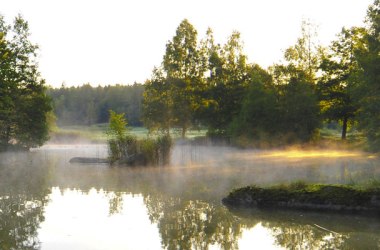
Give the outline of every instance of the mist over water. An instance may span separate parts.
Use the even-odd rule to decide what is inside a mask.
[[[110,167],[106,164],[69,164],[71,157],[89,157],[106,158],[108,153],[107,146],[103,144],[50,144],[29,152],[13,153],[1,153],[0,161],[0,249],[10,245],[16,249],[30,248],[53,249],[162,249],[215,249],[290,248],[345,248],[354,248],[362,246],[372,249],[380,247],[380,222],[378,218],[372,218],[327,214],[275,211],[230,211],[221,204],[221,199],[235,188],[254,184],[263,186],[300,180],[316,183],[331,183],[362,184],[372,180],[380,180],[380,167],[378,158],[364,153],[332,150],[269,150],[265,151],[236,149],[228,146],[213,146],[178,143],[173,149],[170,167]]]

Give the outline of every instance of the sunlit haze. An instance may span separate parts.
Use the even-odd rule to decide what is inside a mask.
[[[266,67],[280,60],[284,50],[295,42],[300,33],[300,27],[302,19],[309,19],[319,27],[319,37],[322,44],[328,44],[343,27],[362,25],[368,6],[374,1],[370,0],[294,0],[287,1],[279,0],[262,1],[253,0],[211,0],[205,1],[197,0],[189,1],[159,0],[126,1],[120,0],[59,0],[55,1],[43,0],[0,0],[1,6],[0,12],[9,23],[19,12],[29,23],[33,42],[40,45],[39,60],[40,70],[49,85],[59,87],[63,82],[67,86],[89,83],[93,85],[119,84],[130,84],[134,82],[143,82],[150,77],[153,67],[160,65],[167,41],[171,40],[179,23],[186,18],[197,28],[199,38],[204,37],[206,29],[210,26],[214,31],[216,42],[223,44],[234,29],[241,32],[249,62],[254,62]]]

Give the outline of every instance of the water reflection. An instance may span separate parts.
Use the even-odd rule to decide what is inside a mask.
[[[153,223],[157,223],[162,241],[162,247],[166,249],[208,249],[211,247],[216,247],[216,249],[238,249],[238,239],[241,233],[241,227],[237,220],[223,207],[196,200],[186,201],[179,198],[175,198],[165,199],[161,196],[148,196],[144,198],[150,218]]]
[[[115,194],[114,192],[108,192],[101,190],[91,189],[87,191],[83,191],[74,189],[61,189],[57,187],[53,189],[49,196],[50,202],[45,209],[46,220],[40,225],[39,236],[41,241],[42,249],[156,249],[160,247],[160,239],[158,234],[156,225],[151,223],[149,219],[141,196],[124,193]],[[123,202],[116,204],[117,212],[115,212],[115,205],[114,200],[115,196],[120,197],[116,200]]]
[[[174,166],[163,168],[110,168],[105,165],[77,165],[67,163],[73,156],[102,157],[106,154],[104,146],[90,145],[85,146],[60,146],[40,149],[34,152],[13,154],[0,154],[0,249],[197,249],[225,249],[280,248],[293,249],[348,248],[373,249],[380,248],[380,219],[376,218],[319,214],[307,214],[275,211],[230,211],[219,203],[223,197],[234,188],[252,184],[268,185],[298,180],[327,183],[360,183],[371,178],[380,179],[380,166],[377,159],[352,155],[328,157],[324,151],[322,158],[315,158],[315,153],[305,158],[285,157],[274,154],[265,157],[258,151],[240,151],[226,147],[209,148],[184,146],[176,149],[173,155]]]
[[[380,246],[380,236],[378,233],[380,230],[380,220],[372,218],[360,217],[350,215],[328,214],[321,214],[309,212],[307,213],[291,211],[271,211],[249,210],[237,210],[232,212],[242,218],[242,224],[247,228],[251,228],[258,224],[269,230],[274,239],[274,244],[281,246],[287,249],[378,249]]]
[[[39,166],[39,162],[31,155],[27,153],[15,153],[10,155],[9,153],[5,159],[4,154],[0,154],[0,245],[0,249],[37,249],[41,246],[38,235],[38,228],[40,223],[44,221],[44,207],[47,202],[46,196],[48,192],[45,168]]]

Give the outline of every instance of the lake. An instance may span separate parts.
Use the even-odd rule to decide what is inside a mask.
[[[225,146],[202,146],[182,143],[176,145],[172,153],[171,166],[134,168],[122,167],[111,167],[101,164],[69,164],[71,157],[107,157],[107,147],[101,144],[77,145],[47,145],[29,152],[0,153],[0,249],[230,249],[380,249],[380,218],[354,215],[328,214],[294,211],[229,210],[220,202],[232,189],[253,184],[264,186],[301,180],[316,183],[366,184],[380,180],[380,163],[378,158],[363,153],[325,150],[319,151],[273,151],[241,150]]]

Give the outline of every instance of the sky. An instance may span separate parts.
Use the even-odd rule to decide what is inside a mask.
[[[224,44],[233,31],[239,31],[244,44],[244,51],[250,63],[256,63],[265,68],[281,60],[284,50],[295,43],[301,32],[301,20],[309,20],[318,26],[319,41],[324,45],[328,45],[343,28],[363,25],[367,9],[374,0],[219,0],[61,0],[0,0],[0,12],[10,24],[16,15],[20,14],[28,21],[31,33],[31,40],[39,45],[39,68],[48,85],[55,87],[62,86],[76,86],[88,83],[94,86],[103,85],[142,83],[151,76],[153,68],[161,64],[167,42],[172,39],[178,26],[183,19],[188,19],[198,32],[198,39],[204,38],[208,27],[213,29],[216,43]]]

